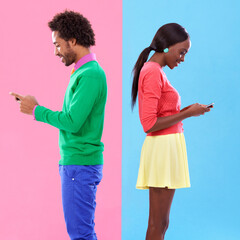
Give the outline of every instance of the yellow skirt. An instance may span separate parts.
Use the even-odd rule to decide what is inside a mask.
[[[189,176],[187,156],[185,140],[183,133],[172,134],[155,136],[147,136],[144,142],[141,153],[140,165],[139,170],[136,188],[141,189],[149,189],[149,187],[169,188],[170,189],[185,188],[190,187],[190,181]]]

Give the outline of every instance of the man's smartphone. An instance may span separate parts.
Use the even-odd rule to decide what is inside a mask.
[[[205,107],[209,108],[213,107],[214,103],[212,103],[208,105]]]

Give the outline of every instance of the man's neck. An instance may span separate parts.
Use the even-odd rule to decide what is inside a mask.
[[[81,47],[77,53],[76,60],[75,59],[75,64],[83,57],[91,53],[91,52],[90,48]]]

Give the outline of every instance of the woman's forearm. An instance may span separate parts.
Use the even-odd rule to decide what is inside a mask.
[[[198,104],[200,103],[195,103],[182,109],[179,113],[164,117],[158,117],[156,122],[152,128],[145,133],[148,133],[153,132],[168,128],[177,123],[183,120],[192,116],[198,116],[202,115],[206,112],[209,112],[210,110],[211,109],[206,106],[208,105]]]
[[[189,112],[187,111],[181,111],[179,113],[164,117],[158,117],[156,122],[152,128],[145,133],[148,133],[158,131],[170,127],[187,118],[190,117]]]

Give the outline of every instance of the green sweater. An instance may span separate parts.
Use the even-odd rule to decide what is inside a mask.
[[[107,96],[107,90],[106,77],[104,71],[96,61],[90,61],[78,68],[71,76],[65,95],[62,111],[53,111],[42,106],[37,106],[35,110],[35,120],[47,123],[59,129],[60,128],[59,143],[61,158],[58,164],[65,165],[94,165],[103,164],[103,154],[104,146],[101,140],[104,122],[104,113]]]

